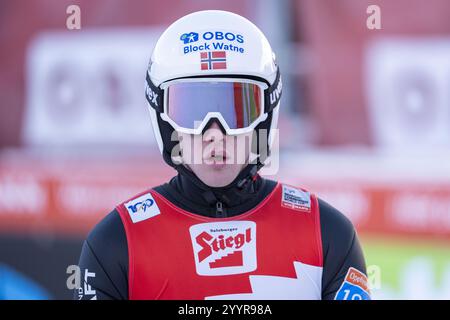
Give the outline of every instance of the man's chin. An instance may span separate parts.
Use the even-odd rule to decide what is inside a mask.
[[[234,165],[220,164],[222,165],[216,164],[212,165],[208,165],[208,169],[203,176],[201,180],[208,185],[212,187],[221,187],[225,186],[229,184],[234,180],[238,173],[234,176],[230,176],[231,171],[230,170]]]
[[[223,162],[211,162],[213,163],[206,164],[208,170],[217,171],[224,171],[230,168],[232,166]]]

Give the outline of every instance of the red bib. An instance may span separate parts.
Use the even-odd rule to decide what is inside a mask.
[[[154,190],[144,192],[117,207],[126,231],[129,257],[129,299],[320,299],[323,258],[320,228],[320,219],[317,198],[305,190],[279,184],[256,208],[235,217],[225,218],[210,218],[190,213],[177,207]]]

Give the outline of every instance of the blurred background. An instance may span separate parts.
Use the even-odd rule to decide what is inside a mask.
[[[280,119],[280,171],[271,178],[308,188],[346,214],[356,226],[361,239],[373,285],[372,291],[374,299],[450,299],[450,2],[446,0],[283,0],[243,0],[239,1],[199,0],[0,0],[0,299],[65,299],[73,296],[66,286],[67,265],[77,264],[83,240],[91,228],[120,202],[145,189],[167,181],[175,172],[163,163],[154,140],[144,96],[144,74],[156,39],[169,24],[185,14],[202,9],[224,9],[243,15],[261,28],[276,51],[284,79],[284,89]],[[68,30],[66,8],[73,3],[81,8],[81,30]],[[368,5],[378,5],[381,11],[381,29],[370,30],[367,26]]]

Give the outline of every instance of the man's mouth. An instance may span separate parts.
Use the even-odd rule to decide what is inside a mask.
[[[225,163],[227,158],[227,156],[226,152],[217,152],[213,150],[208,158],[207,157],[208,162],[212,162],[212,160],[215,164],[217,162],[221,163]]]

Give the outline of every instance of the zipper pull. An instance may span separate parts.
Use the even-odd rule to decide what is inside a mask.
[[[226,217],[226,214],[224,212],[223,205],[221,201],[217,201],[216,204],[216,216],[219,217]]]

